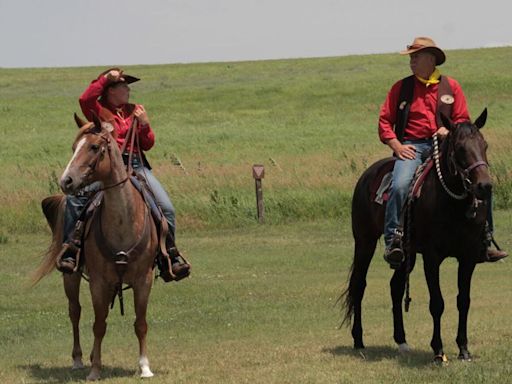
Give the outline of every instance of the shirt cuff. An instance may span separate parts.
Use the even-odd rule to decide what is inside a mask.
[[[142,132],[146,132],[150,130],[150,125],[148,124],[140,124],[139,122],[139,130]]]

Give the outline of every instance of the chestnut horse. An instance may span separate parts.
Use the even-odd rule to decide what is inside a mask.
[[[93,215],[85,232],[83,250],[95,317],[93,328],[94,342],[90,357],[92,367],[87,379],[95,380],[100,378],[101,362],[101,344],[106,331],[106,320],[109,310],[109,306],[119,287],[120,280],[133,288],[136,319],[134,325],[139,344],[139,365],[141,377],[153,377],[147,356],[146,338],[147,330],[146,314],[149,296],[153,280],[153,268],[158,243],[156,227],[142,197],[129,180],[118,145],[111,133],[114,129],[110,124],[102,123],[96,117],[92,123],[83,121],[75,115],[75,121],[80,129],[73,145],[73,155],[60,180],[61,188],[65,194],[75,193],[86,186],[97,181],[101,182],[104,196],[100,206]],[[35,273],[34,279],[35,283],[55,268],[56,256],[62,245],[63,210],[65,201],[64,196],[52,196],[42,201],[43,209],[53,233],[52,243],[41,265]],[[79,332],[79,323],[81,310],[79,295],[81,276],[80,272],[63,275],[65,292],[69,302],[69,315],[72,323],[74,344],[72,354],[74,368],[83,368]],[[119,260],[118,254],[124,255],[123,260]],[[123,274],[118,272],[123,268]]]
[[[390,282],[394,328],[394,339],[402,352],[409,349],[406,341],[401,304],[405,289],[407,274],[413,269],[417,252],[423,254],[424,270],[430,296],[430,310],[433,320],[433,333],[431,344],[437,362],[445,361],[441,336],[441,317],[444,310],[444,303],[439,282],[439,270],[441,262],[448,256],[456,257],[459,263],[457,307],[459,311],[459,322],[456,340],[460,351],[459,359],[472,360],[467,345],[467,320],[470,303],[470,288],[473,271],[482,251],[487,211],[486,201],[490,196],[492,186],[488,168],[486,153],[487,145],[480,131],[487,119],[486,109],[474,123],[468,122],[453,124],[443,115],[443,123],[450,132],[442,144],[436,168],[431,170],[426,177],[419,197],[409,208],[405,237],[408,261],[395,271]],[[343,294],[345,314],[344,323],[353,320],[352,333],[355,348],[364,348],[361,312],[361,306],[366,284],[366,275],[379,238],[383,232],[385,207],[371,200],[372,183],[376,178],[382,165],[392,159],[384,159],[370,166],[362,175],[355,188],[352,204],[352,227],[355,244],[355,251],[348,286]]]

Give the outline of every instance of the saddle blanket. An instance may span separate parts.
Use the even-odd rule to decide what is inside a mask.
[[[378,204],[383,205],[388,200],[392,182],[392,175],[396,158],[384,163],[378,171],[377,176],[372,185],[371,192],[372,200]],[[430,171],[433,168],[434,162],[430,156],[426,161],[417,168],[411,187],[412,191],[410,195],[416,200],[421,194],[422,187],[425,180]]]

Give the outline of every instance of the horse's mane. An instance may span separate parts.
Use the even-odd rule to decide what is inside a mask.
[[[78,132],[75,138],[74,143],[76,143],[86,134],[90,133],[91,129],[93,129],[95,125],[94,122],[87,122],[86,124],[79,128]],[[114,128],[110,131],[106,129],[106,125],[111,123],[107,122],[102,122],[102,127],[101,131],[110,134],[115,141],[117,138],[117,132]]]
[[[462,138],[462,137],[471,136],[479,132],[479,129],[472,122],[468,120],[469,121],[464,121],[459,123],[455,125],[455,129],[451,132],[454,136],[455,139]]]

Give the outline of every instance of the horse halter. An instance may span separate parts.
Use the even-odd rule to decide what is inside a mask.
[[[438,136],[437,134],[433,136],[434,152],[434,158],[437,174],[442,186],[449,196],[457,200],[462,200],[466,198],[469,194],[472,183],[469,177],[471,172],[481,166],[489,167],[488,162],[481,160],[477,161],[465,168],[459,167],[454,159],[451,159],[455,169],[455,175],[460,174],[464,190],[463,194],[457,194],[451,191],[446,184],[442,175],[440,167],[440,163],[439,158],[440,158],[438,141]]]
[[[86,135],[92,135],[99,136],[103,141],[103,142],[98,149],[97,153],[90,163],[85,166],[89,169],[83,174],[83,178],[86,179],[95,172],[98,165],[103,159],[106,151],[108,154],[111,161],[111,138],[104,134],[88,131],[83,134]],[[129,176],[128,176],[119,182],[112,185],[100,188],[98,191],[102,191],[124,184],[128,180]]]

